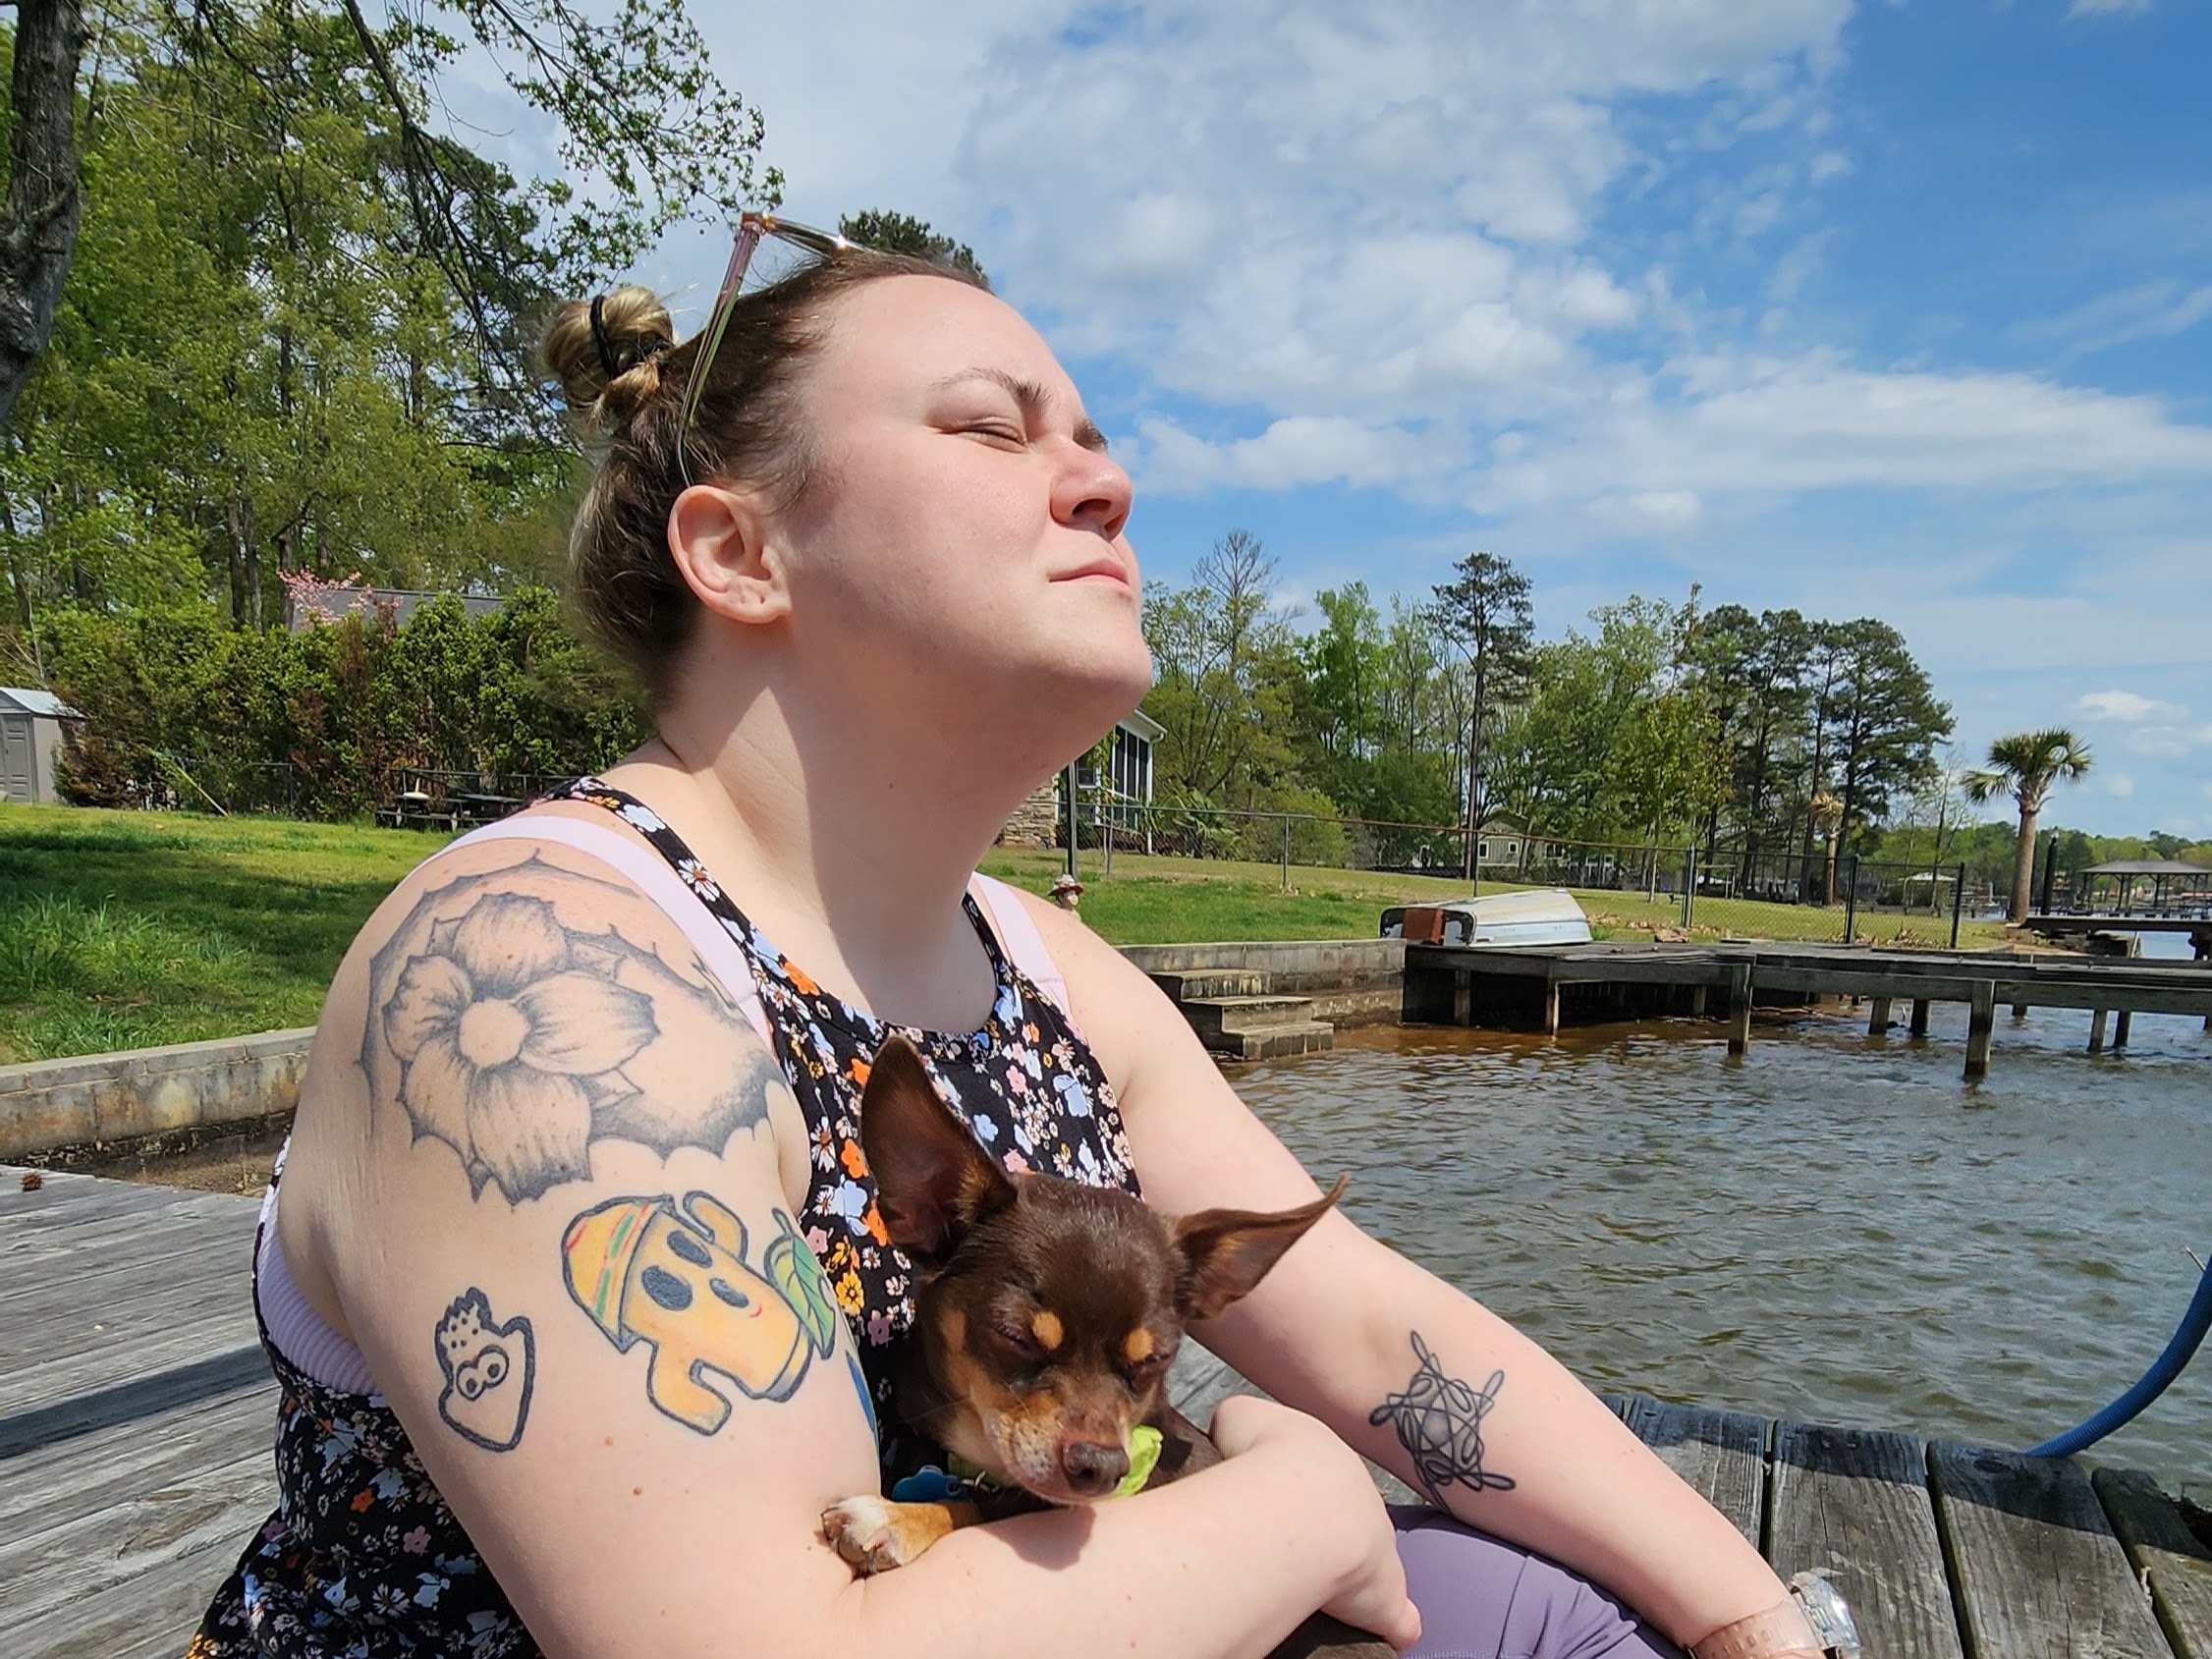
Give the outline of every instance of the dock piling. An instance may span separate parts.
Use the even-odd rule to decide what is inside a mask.
[[[1984,1077],[1988,1069],[1994,1025],[1995,986],[1993,980],[1977,980],[1972,984],[1968,1034],[1963,1076],[1970,1080]]]
[[[2088,1045],[2088,1053],[2100,1053],[2105,1046],[2108,1016],[2108,1011],[2101,1007],[2093,1011],[2092,1023]]]
[[[1733,963],[1727,968],[1731,1023],[1727,1049],[1731,1055],[1742,1055],[1747,1051],[1750,1029],[1752,986],[1752,966],[1749,962]]]
[[[2029,1011],[2029,1005],[2016,1001],[2011,1008],[2012,1018],[2016,1023],[2025,1021]]]
[[[1891,1013],[1892,998],[1877,996],[1872,999],[1868,1029],[1869,1037],[1885,1034],[1892,1024]]]
[[[1561,989],[1557,976],[1547,975],[1545,988],[1544,1011],[1544,1023],[1547,1036],[1557,1038],[1560,1026]]]
[[[1914,1038],[1925,1039],[1929,1030],[1930,1000],[1926,998],[1916,998],[1912,1000],[1909,1023],[1909,1035]]]
[[[2131,1011],[2127,1009],[2117,1010],[2112,1045],[2115,1050],[2123,1048],[2129,1043],[2131,1019]]]

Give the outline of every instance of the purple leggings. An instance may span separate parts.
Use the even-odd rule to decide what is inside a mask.
[[[1643,1625],[1606,1593],[1553,1562],[1492,1538],[1427,1507],[1392,1507],[1410,1598],[1422,1616],[1423,1634],[1404,1659],[1682,1659],[1682,1651]]]

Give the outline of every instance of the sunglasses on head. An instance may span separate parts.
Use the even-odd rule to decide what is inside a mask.
[[[739,299],[750,274],[755,278],[753,293],[816,262],[861,247],[842,235],[800,224],[771,213],[749,211],[741,215],[729,266],[700,337],[683,404],[682,432],[689,435],[703,400],[713,363]],[[770,261],[760,256],[766,245],[779,245],[794,256],[788,261]]]

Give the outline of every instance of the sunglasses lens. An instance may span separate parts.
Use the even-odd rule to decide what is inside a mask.
[[[733,253],[714,305],[702,332],[682,415],[686,432],[693,425],[737,301],[788,279],[850,245],[839,237],[771,218],[747,216],[742,223]]]

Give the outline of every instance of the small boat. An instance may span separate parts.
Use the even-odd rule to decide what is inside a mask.
[[[1588,921],[1573,895],[1563,889],[1536,889],[1455,901],[1432,907],[1394,907],[1382,912],[1380,936],[1426,943],[1506,947],[1588,943],[1592,937]]]

